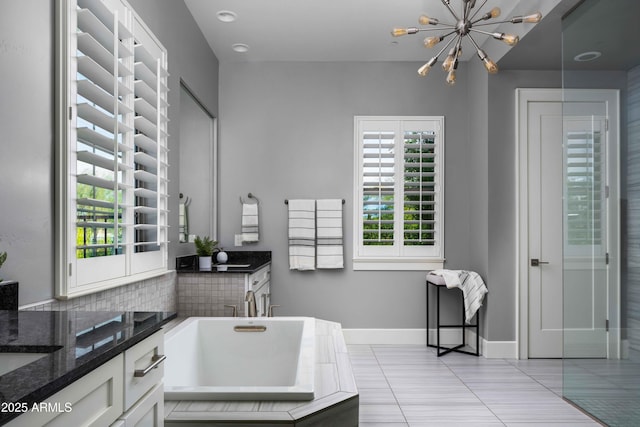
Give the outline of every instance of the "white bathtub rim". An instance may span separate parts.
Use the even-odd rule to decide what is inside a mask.
[[[222,387],[214,386],[172,386],[164,384],[165,400],[302,400],[306,401],[315,399],[315,318],[309,317],[286,317],[288,316],[251,318],[245,317],[194,317],[187,318],[165,334],[165,346],[169,345],[172,340],[180,331],[201,320],[227,321],[241,326],[267,324],[271,322],[298,321],[303,321],[303,334],[301,338],[296,375],[296,382],[294,386],[254,386],[226,386]]]

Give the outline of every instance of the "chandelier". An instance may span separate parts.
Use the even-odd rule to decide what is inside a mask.
[[[472,36],[472,32],[490,36],[511,46],[517,45],[520,36],[505,33],[484,31],[477,28],[484,26],[510,22],[514,24],[519,23],[538,23],[543,15],[539,12],[524,16],[515,16],[508,20],[485,22],[499,17],[501,12],[499,8],[495,7],[488,12],[479,15],[480,11],[484,7],[488,0],[483,0],[476,10],[476,0],[462,0],[462,9],[459,15],[450,4],[452,0],[441,0],[455,20],[455,23],[442,22],[438,19],[423,15],[419,17],[419,24],[424,25],[431,25],[439,28],[394,28],[391,33],[395,37],[418,33],[424,31],[445,31],[445,33],[438,36],[425,37],[424,47],[432,48],[449,37],[449,39],[441,50],[418,70],[419,76],[426,76],[446,49],[452,46],[442,64],[442,68],[447,73],[446,82],[451,85],[455,84],[456,78],[456,72],[462,51],[462,41],[466,36],[475,49],[479,58],[489,73],[494,74],[498,71],[497,64],[488,57],[486,52],[482,50]]]

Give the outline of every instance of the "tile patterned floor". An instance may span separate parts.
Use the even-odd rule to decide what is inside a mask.
[[[520,360],[488,359],[460,354],[449,354],[438,358],[432,348],[415,346],[349,345],[348,349],[356,382],[360,393],[360,427],[485,426],[531,427],[536,425],[548,427],[557,426],[572,427],[601,425],[560,398],[562,382],[562,360]]]

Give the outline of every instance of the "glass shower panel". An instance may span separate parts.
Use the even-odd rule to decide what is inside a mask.
[[[640,28],[633,17],[640,14],[640,3],[636,0],[585,0],[562,19],[564,171],[563,194],[564,258],[563,281],[563,397],[609,426],[640,426],[640,56],[633,50],[612,48],[620,45],[620,40],[640,40]],[[601,59],[590,62],[581,62],[576,58],[596,48],[601,51]]]
[[[568,100],[563,104],[564,184],[564,251],[563,300],[565,301],[563,313],[564,344],[563,353],[564,358],[607,358],[607,270],[606,147],[606,122],[599,105],[589,102]]]

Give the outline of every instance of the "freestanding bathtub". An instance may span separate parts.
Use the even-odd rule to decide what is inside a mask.
[[[313,318],[296,317],[246,318],[228,318],[190,317],[167,333],[165,339],[165,374],[164,378],[165,400],[312,400],[314,396],[315,322]]]

